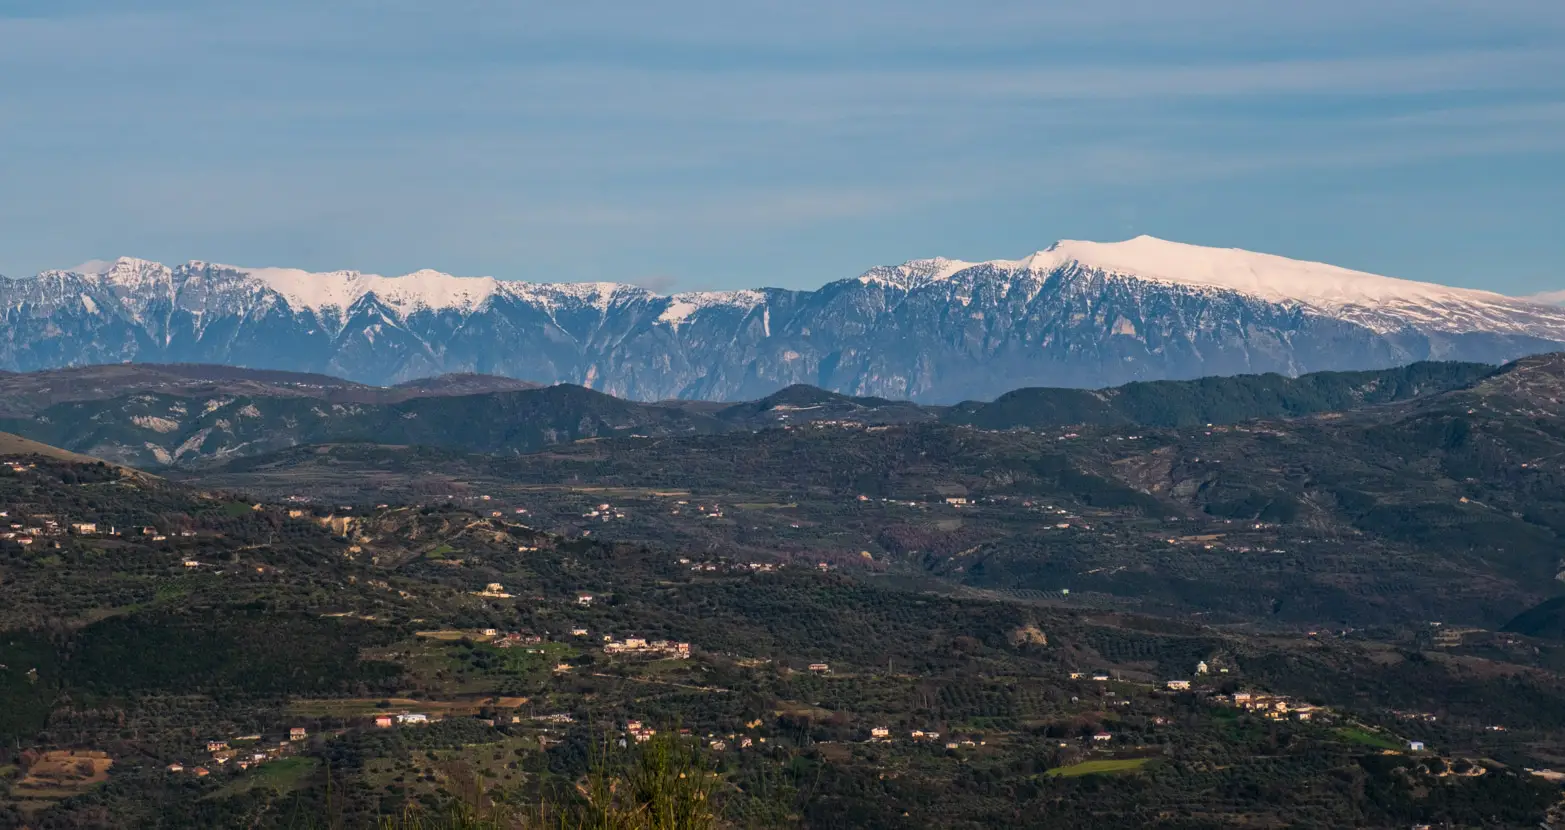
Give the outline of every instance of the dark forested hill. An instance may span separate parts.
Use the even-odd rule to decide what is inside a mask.
[[[632,435],[675,436],[826,422],[878,425],[937,421],[986,429],[1042,429],[1073,424],[1175,426],[1303,416],[1416,398],[1468,385],[1495,370],[1479,364],[1423,363],[1385,371],[1310,374],[1297,378],[1267,375],[1137,384],[1105,390],[1023,389],[988,404],[968,403],[950,409],[875,398],[852,397],[807,386],[791,386],[759,400],[733,404],[701,402],[639,403],[568,385],[543,388],[486,376],[445,376],[383,390],[319,376],[195,366],[115,366],[0,377],[0,428],[75,451],[144,467],[198,465],[310,443],[369,442],[422,445],[472,452],[515,454],[582,439]]]
[[[193,398],[218,396],[307,397],[334,403],[388,403],[429,396],[484,393],[535,388],[539,385],[504,377],[467,374],[447,375],[410,381],[391,387],[368,386],[328,375],[201,364],[135,364],[127,363],[78,367],[25,373],[0,373],[0,417],[26,417],[57,403],[112,399],[138,393],[154,393]]]
[[[1035,428],[1074,424],[1168,426],[1189,426],[1211,423],[1229,423],[1262,418],[1286,418],[1404,400],[1467,386],[1493,372],[1495,367],[1486,364],[1425,362],[1392,369],[1357,372],[1321,372],[1292,377],[1275,374],[1204,378],[1190,381],[1139,382],[1104,390],[1028,388],[1010,392],[991,403],[964,403],[952,408],[944,420],[988,429]]]
[[[0,425],[38,440],[123,463],[151,467],[197,463],[311,443],[363,441],[461,448],[479,452],[513,454],[583,439],[635,434],[668,435],[726,429],[722,423],[695,413],[625,401],[580,387],[562,385],[537,389],[470,395],[417,397],[393,403],[333,403],[311,397],[220,394],[192,396],[153,392],[108,399],[60,403],[25,418],[0,419]]]

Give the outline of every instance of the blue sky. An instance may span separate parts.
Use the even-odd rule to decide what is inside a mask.
[[[1030,0],[793,0],[533,3],[405,0],[229,2],[225,0],[0,0],[0,273],[19,275],[116,255],[400,273],[420,268],[538,280],[621,280],[667,289],[813,285],[912,257],[1017,258],[1061,238],[1118,239],[1145,233],[1189,242],[1251,248],[1397,275],[1523,294],[1565,286],[1565,3],[1560,0]]]

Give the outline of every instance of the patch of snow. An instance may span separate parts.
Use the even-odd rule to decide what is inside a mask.
[[[700,308],[696,303],[678,300],[673,300],[659,316],[656,322],[666,323],[676,328]]]
[[[737,308],[747,311],[765,303],[765,296],[763,292],[752,290],[718,292],[689,292],[676,294],[669,298],[669,306],[657,317],[657,322],[666,323],[677,329],[691,315],[705,308],[724,307]],[[766,327],[769,334],[769,316],[766,321]]]
[[[282,296],[294,310],[320,312],[330,309],[347,310],[366,295],[374,295],[380,302],[404,316],[420,310],[440,310],[455,309],[467,312],[475,311],[496,293],[498,281],[491,277],[459,277],[427,269],[396,277],[388,277],[351,271],[340,271],[316,273],[286,268],[231,268],[255,279]]]
[[[898,266],[883,266],[872,269],[858,278],[861,283],[877,283],[893,285],[904,288],[913,288],[933,282],[944,281],[961,272],[974,267],[975,263],[941,257],[911,260]]]
[[[1565,290],[1560,291],[1546,292],[1522,298],[1532,302],[1544,304],[1565,306]]]
[[[93,273],[83,275],[93,277],[102,283],[130,289],[139,289],[153,283],[170,283],[172,279],[172,270],[160,263],[131,257],[120,257],[113,262],[97,267]]]
[[[630,300],[658,296],[638,286],[607,282],[569,283],[533,283],[518,281],[500,281],[499,288],[506,296],[544,309],[551,312],[577,304],[589,305],[604,313],[618,300]]]
[[[90,314],[98,314],[98,307],[91,297],[86,294],[81,294],[80,297],[84,309]]]

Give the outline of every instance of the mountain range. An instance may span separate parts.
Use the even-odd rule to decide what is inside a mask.
[[[329,374],[381,386],[447,373],[477,373],[547,384],[573,383],[630,400],[746,400],[801,383],[847,394],[943,403],[990,398],[1020,386],[1101,387],[1137,381],[1248,373],[1375,369],[1431,359],[1496,363],[1565,347],[1565,309],[1542,301],[1397,279],[1235,249],[1208,248],[1143,237],[1116,243],[1062,241],[1022,259],[967,262],[936,257],[883,267],[809,291],[767,289],[663,295],[620,283],[552,284],[454,276],[428,270],[391,278],[349,271],[317,273],[281,268],[245,268],[195,261],[173,267],[129,257],[0,282],[0,369],[22,371],[111,363],[206,363]]]

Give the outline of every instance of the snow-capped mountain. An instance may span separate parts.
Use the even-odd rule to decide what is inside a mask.
[[[1020,386],[1103,386],[1138,380],[1250,372],[1377,368],[1430,358],[1495,362],[1565,347],[1565,310],[1542,302],[1392,278],[1239,250],[1192,246],[1143,236],[1117,243],[1063,241],[1024,258],[973,263],[939,258],[883,267],[809,291],[770,289],[659,295],[638,287],[613,283],[549,284],[419,271],[394,278],[348,271],[316,273],[281,268],[244,268],[194,261],[174,267],[127,257],[0,283],[0,367],[14,371],[122,361],[215,363],[327,373],[377,385],[448,372],[482,372],[542,382],[573,382],[627,398],[752,399],[797,382],[848,393],[941,402],[990,397]]]

